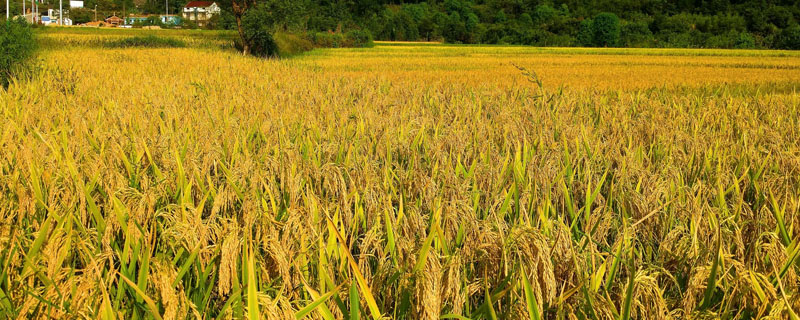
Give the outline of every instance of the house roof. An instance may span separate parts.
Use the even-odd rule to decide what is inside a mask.
[[[112,16],[107,18],[106,17],[106,21],[113,21],[117,20],[118,21],[122,21],[123,19],[118,17],[115,15]]]
[[[201,8],[205,8],[210,6],[216,2],[210,1],[191,1],[185,5],[185,8],[196,8],[194,7]]]

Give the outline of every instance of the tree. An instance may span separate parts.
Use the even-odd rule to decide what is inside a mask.
[[[92,21],[94,18],[94,11],[89,9],[81,8],[75,8],[70,10],[69,14],[71,19],[72,19],[74,24],[83,24]]]
[[[778,42],[777,46],[782,49],[795,50],[800,50],[800,25],[795,24],[790,26],[783,30],[778,38]]]
[[[244,54],[249,54],[260,57],[269,57],[278,55],[278,49],[272,35],[274,23],[274,15],[269,9],[268,5],[261,3],[250,9],[244,14],[241,20],[241,27],[243,36],[242,40],[243,50]],[[243,48],[246,44],[246,49]]]
[[[275,28],[286,31],[299,26],[302,24],[302,16],[306,9],[306,1],[302,0],[267,0],[261,2],[264,4],[266,12],[269,14]]]
[[[450,43],[463,43],[466,37],[466,27],[459,13],[454,11],[450,15],[444,27],[443,35],[446,41]]]
[[[738,49],[751,49],[756,47],[755,40],[755,39],[750,33],[744,32],[738,35],[734,43],[734,47]]]
[[[222,17],[215,27],[239,29],[240,37],[245,37],[240,21],[247,10],[263,3],[270,28],[275,32],[296,30],[310,32],[360,30],[368,31],[379,40],[395,40],[440,39],[455,43],[501,43],[551,45],[617,46],[710,47],[787,47],[786,43],[792,43],[792,27],[800,18],[799,0],[761,0],[757,1],[731,0],[603,0],[599,1],[577,0],[546,1],[542,0],[218,0],[229,18]],[[163,13],[163,3],[156,0],[85,0],[103,3],[146,2]],[[242,50],[249,51],[250,43]],[[177,5],[186,0],[175,0]],[[101,9],[113,9],[100,5]]]
[[[619,18],[614,13],[601,13],[596,16],[592,24],[594,45],[601,47],[613,47],[619,44],[621,30]]]
[[[233,14],[241,41],[242,52],[246,55],[251,54],[251,50],[257,45],[262,48],[264,48],[263,44],[258,44],[254,43],[255,39],[264,39],[262,36],[254,37],[267,31],[271,34],[277,28],[284,30],[288,30],[292,25],[299,24],[304,10],[306,1],[302,0],[230,0],[229,6]],[[250,18],[249,27],[257,27],[257,29],[248,31],[245,27],[243,20],[248,12],[257,7],[259,11]],[[223,2],[223,7],[227,7],[227,3]]]
[[[494,22],[497,23],[501,24],[507,22],[508,19],[504,11],[502,9],[498,11],[496,15],[495,14]]]
[[[251,48],[252,44],[248,40],[245,31],[243,23],[243,19],[248,10],[256,6],[259,0],[230,0],[230,7],[235,19],[238,33],[240,37],[241,43],[241,48],[244,55],[249,55]]]
[[[580,28],[576,38],[577,44],[581,46],[593,46],[594,42],[593,21],[588,19],[580,22]]]
[[[640,47],[647,46],[648,42],[652,40],[653,36],[646,22],[642,21],[632,22],[626,23],[622,26],[621,30],[620,45],[627,47]]]

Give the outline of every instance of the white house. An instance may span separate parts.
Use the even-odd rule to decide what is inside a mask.
[[[59,22],[59,9],[48,9],[47,16],[43,16],[41,20],[42,24],[47,25],[53,24],[58,26]],[[72,20],[68,17],[69,13],[68,10],[64,10],[63,21],[63,25],[68,26],[72,26]]]
[[[215,2],[209,1],[191,1],[182,9],[182,19],[194,22],[200,27],[205,26],[210,19],[221,12],[219,5]]]

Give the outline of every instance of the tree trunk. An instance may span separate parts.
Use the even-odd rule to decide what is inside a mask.
[[[242,23],[242,19],[249,6],[248,0],[232,0],[232,10],[234,14],[236,21],[240,38],[242,42],[243,52],[244,55],[249,55],[251,46],[249,41],[245,35]]]
[[[238,32],[242,42],[243,52],[244,55],[249,55],[250,53],[250,46],[249,42],[246,38],[244,32],[242,24],[242,19],[241,15],[236,15],[235,17],[237,22]]]

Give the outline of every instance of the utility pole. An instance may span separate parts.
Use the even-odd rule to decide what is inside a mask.
[[[23,8],[23,12],[22,10],[23,16],[23,17],[27,22],[27,18],[26,14],[27,16],[26,7],[26,0],[22,0]]]
[[[59,25],[62,26],[63,26],[63,0],[59,0]]]
[[[97,19],[97,6],[96,4],[94,10],[95,16],[94,20],[96,23]]]
[[[10,11],[10,0],[6,0],[6,20],[9,20],[10,16],[9,9]]]

